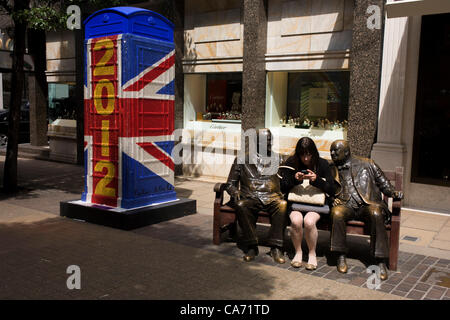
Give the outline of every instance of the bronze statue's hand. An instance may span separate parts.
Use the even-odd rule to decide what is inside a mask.
[[[395,191],[393,194],[393,198],[396,199],[400,200],[403,199],[404,196],[402,191]]]
[[[342,202],[343,201],[337,198],[335,198],[333,202],[333,206],[344,205],[344,203]]]

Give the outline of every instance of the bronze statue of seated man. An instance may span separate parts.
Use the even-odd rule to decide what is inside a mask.
[[[334,171],[335,179],[339,186],[331,211],[332,227],[330,237],[330,251],[338,253],[337,270],[342,273],[346,273],[348,268],[346,260],[347,247],[346,242],[346,221],[351,220],[363,220],[369,224],[370,236],[370,254],[376,261],[380,269],[380,280],[386,280],[388,275],[385,261],[389,255],[389,249],[387,233],[385,226],[385,221],[391,214],[386,204],[381,197],[381,193],[394,198],[403,199],[403,192],[397,192],[375,162],[369,159],[351,156],[348,142],[343,140],[337,140],[332,143],[330,150],[331,157],[335,165]]]
[[[271,255],[275,262],[280,263],[286,263],[282,251],[286,219],[287,203],[283,198],[280,188],[280,181],[276,174],[279,163],[278,157],[271,151],[272,143],[272,135],[269,129],[259,129],[257,132],[257,148],[256,152],[245,152],[245,158],[241,162],[239,158],[235,159],[229,174],[225,189],[230,195],[234,203],[237,217],[238,223],[242,231],[242,239],[240,244],[245,254],[243,258],[247,262],[253,260],[258,254],[258,240],[256,232],[257,213],[262,210],[269,213],[271,225],[268,238],[268,243],[271,247]]]

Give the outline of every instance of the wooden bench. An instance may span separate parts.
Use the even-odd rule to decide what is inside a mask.
[[[213,187],[216,194],[214,204],[213,231],[213,243],[218,246],[221,242],[221,234],[229,230],[231,238],[235,236],[237,231],[236,225],[237,221],[235,210],[231,207],[223,203],[224,199],[224,193],[225,183],[218,183]],[[389,269],[395,271],[397,270],[401,213],[401,200],[396,200],[392,199],[392,207],[389,206],[392,213],[391,223],[386,226],[390,243],[389,260]],[[398,167],[393,171],[384,171],[386,178],[390,180],[396,191],[402,191],[403,183],[403,167]],[[370,235],[367,224],[361,221],[351,220],[347,222],[347,234]],[[329,215],[323,215],[316,226],[320,230],[331,231],[331,225]],[[257,223],[270,224],[269,215],[263,211],[259,211]],[[389,198],[383,195],[383,200],[389,204]]]

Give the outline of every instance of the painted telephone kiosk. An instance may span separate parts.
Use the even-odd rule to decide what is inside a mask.
[[[85,109],[84,153],[85,161],[85,188],[81,200],[87,204],[116,208],[131,209],[176,200],[176,194],[174,190],[174,164],[171,154],[174,144],[172,135],[174,130],[174,57],[173,24],[161,15],[145,9],[128,7],[117,7],[98,11],[85,20],[85,61],[86,65],[84,89]]]

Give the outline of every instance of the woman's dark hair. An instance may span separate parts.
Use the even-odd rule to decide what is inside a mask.
[[[304,137],[298,140],[295,150],[295,159],[297,167],[304,166],[301,161],[300,157],[305,154],[310,154],[312,158],[312,163],[314,170],[315,171],[317,167],[319,159],[319,153],[316,146],[314,142],[311,138],[307,137]]]

